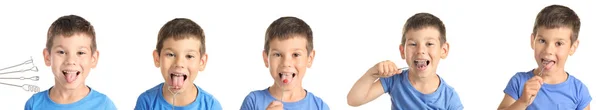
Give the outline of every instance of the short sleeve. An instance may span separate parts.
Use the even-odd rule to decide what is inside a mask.
[[[146,97],[144,97],[144,94],[142,94],[138,97],[135,108],[133,109],[136,110],[146,110],[150,109],[145,107],[148,107],[147,101],[148,102]]]
[[[110,100],[107,96],[106,101],[106,103],[105,103],[107,107],[106,106],[106,110],[117,110],[117,109],[115,105],[112,101],[113,100]]]
[[[384,90],[384,93],[389,93],[390,91],[390,89],[394,83],[394,79],[395,79],[401,75],[402,74],[396,74],[396,75],[389,77],[385,78],[381,78],[379,79]]]
[[[452,89],[452,94],[451,94],[449,103],[450,103],[449,107],[448,107],[449,109],[447,110],[463,110],[464,108],[458,94],[453,90]]]
[[[520,84],[520,80],[519,73],[518,73],[514,75],[509,81],[505,89],[504,88],[504,93],[505,93],[512,97],[513,99],[518,100],[519,98],[519,94],[520,90],[519,90],[521,85]]]
[[[240,109],[241,110],[253,110],[257,109],[255,108],[256,102],[255,103],[256,99],[255,101],[256,94],[255,96],[254,92],[252,92],[248,94],[245,98]]]
[[[25,108],[24,106],[25,110],[33,110],[33,106],[34,98],[32,95],[31,99],[30,97],[25,104]]]
[[[323,101],[321,99],[321,109],[319,110],[330,110],[329,106]]]
[[[577,96],[579,100],[578,99],[577,110],[582,110],[586,107],[588,106],[592,99],[592,98],[587,87],[582,83],[581,82],[581,86],[578,91],[578,96]]]
[[[211,109],[209,110],[222,110],[222,107],[220,103],[217,99],[213,97],[212,100]]]

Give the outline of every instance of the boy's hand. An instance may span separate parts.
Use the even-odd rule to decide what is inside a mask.
[[[368,70],[368,73],[372,74],[373,76],[378,78],[381,77],[389,77],[398,74],[400,74],[400,70],[397,67],[392,61],[387,60],[378,63],[374,66]]]
[[[283,104],[281,102],[277,101],[272,101],[274,102],[271,102],[268,106],[266,110],[283,110]]]
[[[532,104],[532,103],[540,89],[543,83],[543,79],[539,76],[534,76],[525,83],[523,92],[521,98],[517,99],[519,100],[523,103],[525,103],[528,105]]]

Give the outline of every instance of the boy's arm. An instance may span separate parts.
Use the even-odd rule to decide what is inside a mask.
[[[384,94],[384,90],[380,80],[377,80],[377,78],[367,72],[354,84],[347,96],[347,101],[348,105],[355,107],[362,105],[371,101]]]
[[[513,99],[511,96],[505,93],[504,99],[502,101],[498,108],[498,110],[525,110],[527,107],[528,106],[526,102],[521,101]]]
[[[589,105],[585,108],[583,109],[585,110],[590,110],[590,105]]]

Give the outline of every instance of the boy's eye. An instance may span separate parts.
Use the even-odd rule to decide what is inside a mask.
[[[291,55],[294,57],[299,57],[301,55],[299,53],[295,53]]]
[[[166,56],[170,57],[174,57],[176,55],[172,53],[166,53]]]
[[[77,52],[78,56],[79,55],[87,54],[85,52]]]
[[[426,43],[427,46],[431,46],[435,44],[432,43]]]
[[[60,50],[55,53],[61,54],[65,54],[65,52],[61,50]]]
[[[557,46],[561,46],[565,44],[562,42],[557,42],[556,44]]]
[[[191,59],[191,58],[195,58],[195,56],[191,55],[186,55],[186,58]]]
[[[416,43],[410,43],[407,45],[412,46],[416,46]]]
[[[274,53],[273,56],[280,57],[281,55],[282,54],[276,53]]]
[[[547,42],[543,39],[539,39],[538,42],[540,43],[544,43]]]

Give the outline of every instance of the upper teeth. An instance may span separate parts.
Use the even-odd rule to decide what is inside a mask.
[[[63,70],[64,73],[77,73],[79,71],[69,70]]]
[[[426,63],[428,61],[426,60],[415,60],[415,63]]]

